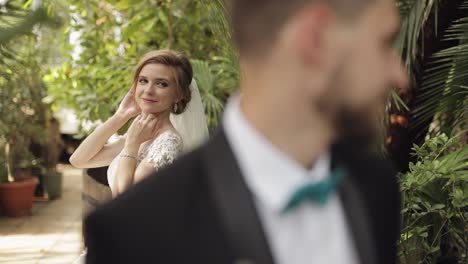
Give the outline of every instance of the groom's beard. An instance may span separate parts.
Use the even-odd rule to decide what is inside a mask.
[[[379,119],[377,113],[381,112],[378,108],[380,103],[376,103],[364,105],[359,108],[349,105],[347,99],[344,95],[348,94],[344,90],[349,82],[345,77],[344,72],[344,64],[338,67],[330,84],[327,90],[316,103],[319,111],[323,115],[329,120],[335,133],[335,142],[340,142],[366,148],[375,143],[379,137],[378,126]],[[382,105],[386,102],[383,100]]]
[[[372,118],[369,112],[373,110],[367,109],[360,110],[343,107],[339,111],[334,122],[334,126],[337,136],[337,141],[346,143],[361,147],[368,148],[377,142],[378,138],[378,131],[377,118]]]
[[[378,141],[379,137],[379,119],[377,114],[378,110],[375,107],[369,106],[358,109],[352,107],[344,104],[336,105],[334,109],[327,109],[326,115],[330,123],[335,134],[335,142],[344,143],[366,148],[370,147]]]

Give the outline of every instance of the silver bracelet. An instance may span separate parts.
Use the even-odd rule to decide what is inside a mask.
[[[121,153],[120,156],[122,158],[130,158],[136,160],[137,162],[140,161],[137,157],[124,153]]]

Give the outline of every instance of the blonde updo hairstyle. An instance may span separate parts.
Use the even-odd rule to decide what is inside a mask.
[[[179,100],[170,111],[174,114],[180,114],[184,112],[191,99],[190,85],[193,77],[193,70],[189,59],[182,53],[177,51],[165,49],[166,50],[154,50],[147,53],[142,57],[136,67],[134,75],[132,89],[135,89],[137,85],[140,73],[144,66],[150,64],[160,64],[168,66],[171,68],[177,89],[176,93]]]

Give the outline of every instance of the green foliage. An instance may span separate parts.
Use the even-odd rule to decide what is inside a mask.
[[[52,69],[45,79],[49,87],[49,92],[56,104],[74,109],[78,115],[79,119],[87,121],[105,120],[112,115],[121,99],[131,85],[133,70],[140,57],[149,50],[169,48],[182,51],[195,61],[203,61],[210,70],[195,69],[195,78],[204,84],[199,84],[204,101],[209,103],[206,110],[210,126],[215,126],[227,95],[237,87],[238,70],[233,70],[237,64],[235,55],[229,41],[229,34],[221,35],[227,32],[222,6],[217,2],[210,1],[170,0],[154,1],[144,0],[140,1],[126,0],[101,1],[95,0],[86,1],[70,0],[69,10],[70,22],[63,31],[68,36],[77,32],[81,35],[79,41],[82,50],[78,58],[74,58],[70,54],[64,63]],[[75,47],[59,42],[63,49],[71,53]],[[217,81],[204,81],[213,79]]]
[[[400,53],[415,85],[416,74],[423,74],[421,87],[413,87],[417,92],[410,111],[414,121],[410,125],[412,130],[420,129],[422,124],[431,123],[428,139],[422,147],[414,146],[417,162],[410,164],[410,171],[401,177],[401,185],[403,197],[402,225],[403,229],[400,243],[399,254],[402,263],[435,263],[438,256],[451,256],[463,263],[467,263],[468,239],[467,214],[468,200],[468,148],[463,144],[465,135],[458,137],[452,136],[463,131],[466,134],[468,105],[466,72],[468,68],[467,46],[468,32],[468,16],[453,22],[441,37],[432,35],[430,39],[441,39],[445,42],[450,43],[449,47],[434,54],[430,54],[432,63],[416,70],[414,64],[422,56],[424,48],[424,34],[436,34],[439,30],[438,19],[439,8],[445,1],[429,0],[397,0],[403,18],[401,31],[397,43],[397,49]],[[456,252],[442,252],[441,245],[456,248]],[[432,18],[435,29],[430,33],[427,24]],[[468,1],[464,1],[459,9],[467,11]],[[404,105],[394,99],[393,105]],[[418,134],[427,133],[423,131],[412,131]]]
[[[445,32],[442,41],[454,43],[447,48],[434,54],[430,54],[432,61],[431,65],[426,65],[424,69],[415,70],[414,61],[421,56],[424,46],[424,33],[428,31],[427,24],[431,16],[434,20],[435,35],[438,31],[438,10],[443,1],[437,0],[398,0],[397,4],[402,16],[402,27],[396,43],[396,48],[408,69],[410,77],[413,81],[417,75],[423,73],[421,87],[412,87],[421,91],[415,99],[413,108],[409,109],[415,121],[410,124],[412,129],[416,129],[422,124],[432,121],[431,132],[433,136],[439,133],[445,133],[449,136],[467,128],[468,112],[468,79],[466,75],[468,68],[468,15],[462,18],[454,22]],[[394,93],[391,102],[399,111],[404,109],[406,104]],[[468,14],[468,1],[464,1],[459,8],[463,13]],[[415,131],[419,134],[426,131]],[[432,36],[433,40],[438,36]]]
[[[432,0],[397,0],[396,3],[399,9],[402,20],[401,24],[401,28],[395,43],[395,49],[400,56],[408,71],[411,80],[414,80],[414,72],[412,71],[413,63],[420,51],[420,45],[418,45],[421,37],[424,33],[424,27],[433,9],[437,7],[436,1]],[[403,100],[399,96],[398,91],[392,89],[389,102],[390,106],[400,111],[408,111],[410,110]]]
[[[0,117],[0,145],[2,150],[0,155],[10,155],[3,151],[7,143],[11,146],[11,157],[4,157],[5,161],[10,161],[10,164],[19,164],[21,159],[26,159],[29,153],[29,146],[32,141],[39,142],[43,139],[43,130],[44,112],[46,107],[42,102],[42,98],[46,96],[46,89],[41,79],[40,70],[36,62],[34,61],[35,51],[30,48],[34,46],[31,39],[15,40],[25,46],[14,51],[16,58],[9,59],[3,58],[7,63],[3,65],[3,74],[0,78],[0,111],[2,114]]]
[[[410,171],[406,174],[401,176],[401,188],[403,199],[402,221],[403,227],[399,248],[400,259],[402,263],[435,263],[436,259],[440,254],[441,240],[458,249],[456,257],[460,260],[468,260],[466,253],[468,248],[468,146],[461,144],[460,136],[449,138],[444,134],[429,139],[420,147],[414,145],[413,149],[418,161],[410,164]]]
[[[22,6],[23,1],[7,1],[3,7],[6,11],[2,15],[0,22],[1,26],[0,31],[1,40],[0,49],[0,110],[1,114],[0,119],[0,159],[3,163],[0,167],[7,170],[8,177],[11,182],[14,170],[22,166],[36,165],[38,161],[28,152],[31,142],[39,142],[43,139],[44,123],[47,107],[42,101],[46,94],[46,88],[42,80],[42,76],[37,47],[38,42],[37,35],[30,32],[32,26],[39,20],[43,21],[48,19],[44,10],[33,12],[27,10],[27,5]],[[2,177],[3,182],[6,177]],[[12,41],[14,37],[14,45]]]
[[[433,61],[424,74],[424,80],[421,88],[422,94],[416,99],[417,106],[413,111],[416,121],[414,127],[424,122],[430,121],[433,117],[436,124],[433,130],[434,134],[442,132],[449,135],[468,128],[468,58],[468,15],[456,21],[446,30],[443,41],[455,41],[456,45],[445,49],[433,54]],[[459,8],[468,14],[468,1],[465,1]]]
[[[408,69],[411,69],[414,60],[419,53],[420,49],[419,43],[421,35],[424,35],[424,28],[429,16],[438,3],[434,0],[398,0],[397,2],[402,18],[401,29],[396,44],[396,48]]]
[[[27,1],[25,4],[24,1],[10,0],[0,5],[3,9],[0,16],[0,45],[8,43],[11,40],[18,36],[31,35],[33,27],[38,24],[46,24],[50,26],[56,27],[60,25],[60,20],[45,9],[41,7],[32,11],[28,9],[32,1]]]
[[[223,58],[219,58],[217,63],[210,65],[208,62],[200,60],[192,60],[191,62],[193,67],[195,79],[200,88],[200,92],[205,108],[208,119],[209,124],[215,124],[219,118],[226,100],[230,93],[237,88],[238,78],[238,74],[237,69],[233,67],[229,64],[230,62]]]

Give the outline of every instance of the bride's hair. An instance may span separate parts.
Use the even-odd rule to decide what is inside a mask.
[[[171,68],[177,87],[177,94],[181,98],[177,103],[176,111],[172,108],[172,113],[177,114],[183,113],[191,99],[190,83],[191,83],[193,76],[193,72],[191,64],[188,58],[183,53],[173,50],[165,49],[163,50],[154,50],[147,53],[142,57],[136,67],[133,82],[132,89],[135,89],[138,81],[138,76],[145,65],[150,64],[160,64],[168,66]]]

